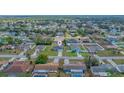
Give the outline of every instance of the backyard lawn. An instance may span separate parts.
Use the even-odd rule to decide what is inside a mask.
[[[74,52],[66,52],[65,56],[74,57],[78,55]]]
[[[25,53],[30,55],[33,54],[35,52],[35,48],[29,50]]]
[[[65,34],[65,38],[71,38],[71,35],[66,32]]]
[[[99,56],[124,56],[123,54],[119,53],[113,53],[113,51],[111,50],[106,50],[102,51],[98,51],[97,54]]]
[[[52,50],[52,46],[44,46],[47,48],[43,49],[45,50],[40,53],[50,56],[57,56],[59,54],[57,52]]]
[[[84,46],[81,45],[79,46],[81,50],[86,50]]]
[[[7,49],[5,50],[0,51],[0,54],[18,54],[22,51],[18,49],[8,50]]]
[[[67,56],[72,57],[77,56],[76,52],[71,52],[71,51],[68,46],[64,46],[63,55],[63,56]]]
[[[83,55],[81,56],[88,57],[89,55],[89,53],[88,52],[84,52],[79,54]]]
[[[119,59],[117,60],[112,60],[117,64],[124,64],[124,59]]]
[[[0,61],[4,61],[2,62],[7,61],[12,58],[0,58]]]

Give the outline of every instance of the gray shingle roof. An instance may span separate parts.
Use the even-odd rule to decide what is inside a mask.
[[[110,64],[101,64],[103,65],[96,66],[92,66],[91,69],[92,72],[108,72],[109,70],[116,71],[117,71],[116,68],[115,68]]]

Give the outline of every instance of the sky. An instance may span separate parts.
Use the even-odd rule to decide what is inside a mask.
[[[93,15],[91,14],[103,15],[107,14],[108,15],[113,15],[111,14],[117,15],[124,14],[123,10],[124,0],[0,0],[0,15],[67,15]]]

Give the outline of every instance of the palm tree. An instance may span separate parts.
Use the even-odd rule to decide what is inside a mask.
[[[58,75],[59,78],[61,76],[61,72],[63,72],[63,66],[64,62],[62,61],[63,62],[59,62]]]

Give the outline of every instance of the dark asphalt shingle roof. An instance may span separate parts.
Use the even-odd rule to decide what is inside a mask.
[[[116,68],[115,68],[110,64],[101,64],[103,65],[96,66],[92,66],[91,69],[92,72],[107,72],[111,70],[112,71],[116,71],[117,72]]]

